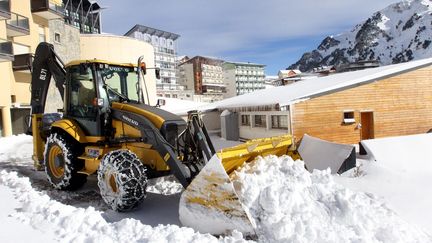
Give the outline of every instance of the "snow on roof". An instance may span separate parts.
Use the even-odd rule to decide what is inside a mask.
[[[432,64],[432,58],[428,58],[404,63],[385,66],[357,71],[348,72],[322,77],[313,78],[285,86],[281,86],[270,89],[265,89],[242,95],[223,100],[201,107],[200,110],[219,109],[241,107],[265,106],[278,104],[284,106],[315,97],[362,85],[423,67],[427,66]]]
[[[190,110],[194,110],[199,109],[196,107],[199,107],[207,104],[207,103],[191,101],[189,100],[183,100],[175,98],[160,98],[165,100],[166,104],[165,105],[160,107],[160,108],[178,115],[182,115],[186,114]]]
[[[301,73],[301,71],[297,69],[290,69],[288,70],[280,70],[279,72],[283,74],[289,74],[290,72]]]

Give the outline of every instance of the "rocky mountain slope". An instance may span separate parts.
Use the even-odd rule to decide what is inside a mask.
[[[375,13],[364,22],[354,27],[351,31],[340,34],[336,36],[327,36],[316,49],[303,55],[300,60],[288,67],[288,69],[299,69],[302,71],[309,71],[316,67],[322,66],[337,65],[364,60],[378,60],[381,65],[385,65],[430,57],[432,57],[432,0],[407,0],[393,4],[382,10]]]

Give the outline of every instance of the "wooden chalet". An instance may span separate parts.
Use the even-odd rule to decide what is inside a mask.
[[[432,128],[432,58],[411,62],[331,75],[302,81],[286,86],[276,87],[247,94],[220,101],[212,104],[202,109],[215,109],[220,112],[226,109],[238,114],[238,124],[231,124],[238,127],[240,138],[249,139],[291,133],[299,140],[305,133],[319,138],[339,143],[354,144],[361,140],[384,137],[425,133]]]

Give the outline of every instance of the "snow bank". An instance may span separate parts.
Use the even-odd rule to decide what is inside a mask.
[[[360,192],[353,192],[336,183],[328,171],[315,171],[311,173],[305,171],[303,161],[293,161],[288,157],[279,157],[269,156],[248,164],[234,175],[233,182],[238,195],[248,210],[257,227],[256,232],[261,242],[432,242],[432,240],[421,231],[409,225],[388,208],[382,201],[371,194]],[[12,218],[31,226],[42,234],[56,237],[56,240],[64,242],[244,242],[242,234],[235,232],[229,237],[217,238],[208,234],[200,234],[189,228],[172,225],[161,225],[154,227],[143,224],[138,220],[127,218],[111,223],[107,222],[102,216],[102,212],[96,210],[92,207],[79,208],[61,203],[53,200],[43,192],[36,191],[30,183],[29,178],[19,178],[16,172],[0,171],[0,190],[7,188],[13,193],[4,193],[0,195],[12,195],[16,198],[2,198],[3,204],[14,200],[16,206],[8,214]],[[0,139],[0,162],[16,161],[27,164],[31,163],[32,143],[30,136],[21,135]],[[371,187],[384,184],[389,180],[388,188],[393,187],[393,192],[398,190],[406,180],[416,181],[415,176],[402,178],[403,172],[388,173],[391,164],[384,163],[378,169],[368,171],[364,180],[352,179],[353,185],[369,179]],[[165,194],[177,193],[182,190],[177,183],[167,178],[157,180],[148,190]],[[400,163],[401,170],[422,172],[421,168],[404,163],[405,167]],[[406,189],[412,191],[421,191],[420,195],[425,196],[425,191],[413,190],[418,184],[405,184]],[[16,228],[14,233],[19,239],[20,228]],[[409,146],[403,148],[395,151],[405,151]],[[6,221],[0,221],[0,226],[6,224]],[[391,184],[398,180],[402,181],[398,184]],[[424,144],[424,151],[429,151]],[[412,202],[407,203],[412,209]],[[425,220],[431,218],[425,216]]]
[[[384,138],[362,141],[365,148],[375,161],[363,160],[360,167],[353,171],[348,172],[340,176],[335,177],[336,181],[349,188],[355,190],[372,193],[383,198],[387,205],[397,212],[399,215],[409,222],[423,228],[430,235],[432,235],[432,212],[430,208],[432,204],[432,196],[431,189],[427,186],[432,184],[432,154],[430,149],[432,142],[432,133],[427,134],[422,134],[406,136]]]
[[[0,138],[0,161],[17,162],[21,162],[24,160],[31,160],[32,153],[33,151],[32,136],[22,134],[16,136],[4,137]]]
[[[243,235],[235,231],[232,236],[218,239],[208,234],[201,234],[197,233],[192,229],[171,225],[152,227],[148,225],[143,225],[140,221],[133,219],[126,219],[113,223],[109,223],[101,216],[101,212],[97,211],[92,207],[84,208],[78,208],[60,203],[51,199],[43,193],[35,191],[27,178],[19,178],[16,172],[7,172],[3,170],[0,173],[0,184],[12,189],[14,195],[21,204],[14,216],[23,222],[32,226],[39,231],[54,233],[58,238],[57,240],[64,242],[169,242],[243,242]]]
[[[162,177],[154,179],[149,180],[148,183],[147,188],[147,192],[148,192],[165,195],[170,195],[179,193],[183,191],[183,186],[176,180],[174,176],[168,176],[166,177]]]
[[[300,161],[294,161],[288,156],[279,157],[271,156],[264,158],[260,158],[242,168],[233,178],[233,182],[242,201],[249,210],[257,225],[257,232],[260,241],[269,242],[416,242],[427,242],[432,241],[424,233],[410,226],[389,209],[379,200],[372,195],[359,192],[353,192],[334,182],[329,170],[310,173],[304,169],[304,163]]]

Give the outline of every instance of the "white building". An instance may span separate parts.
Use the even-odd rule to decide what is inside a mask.
[[[176,79],[176,62],[177,48],[176,41],[180,36],[176,34],[141,25],[136,25],[124,35],[150,43],[154,48],[155,66],[160,68],[160,79],[156,81],[158,96],[165,96],[170,95],[171,97],[177,95],[181,89],[178,87],[178,83]]]
[[[248,93],[265,88],[265,73],[264,71],[265,65],[252,63],[234,62],[227,62],[223,64],[224,68],[224,73],[225,81],[228,85],[226,89],[227,90],[225,98],[227,98]]]

